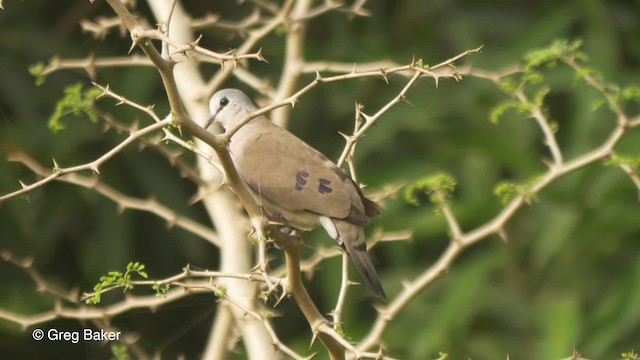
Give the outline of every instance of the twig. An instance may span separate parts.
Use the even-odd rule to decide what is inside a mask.
[[[77,172],[89,170],[95,173],[99,173],[99,167],[136,140],[141,137],[170,125],[171,120],[165,119],[136,131],[132,131],[130,135],[122,142],[94,161],[81,165],[74,166],[66,168],[59,168],[55,166],[55,171],[48,176],[40,180],[28,185],[21,182],[22,189],[0,196],[0,203],[5,201],[27,193],[65,175]]]

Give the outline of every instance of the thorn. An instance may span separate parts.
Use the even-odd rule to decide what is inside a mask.
[[[190,197],[188,202],[187,202],[189,205],[190,206],[203,200],[207,194],[201,189],[198,189],[198,192],[197,192]]]
[[[53,170],[54,173],[59,173],[60,171],[60,167],[58,163],[56,162],[55,158],[52,158],[53,164],[54,165]]]
[[[264,62],[268,64],[270,63],[264,58],[263,53],[263,48],[261,47],[257,52],[256,54],[258,61]]]
[[[20,179],[19,182],[19,183],[23,189],[27,187],[26,183],[25,185]]]
[[[167,229],[169,230],[173,228],[176,225],[177,221],[177,217],[174,217],[169,220],[167,220]]]
[[[100,170],[99,172],[98,166],[94,165],[92,165],[91,168],[92,171],[96,174],[100,175]]]
[[[129,128],[130,132],[131,133],[132,133],[136,132],[139,128],[139,120],[137,119],[135,119],[132,123]]]
[[[502,228],[498,231],[498,235],[501,239],[503,241],[506,243],[509,243],[510,241],[507,232]]]
[[[549,169],[553,169],[554,167],[554,163],[548,158],[546,157],[542,159],[542,161]]]
[[[59,67],[61,60],[59,56],[57,55],[56,55],[52,57],[50,61],[50,65],[54,67]]]
[[[440,77],[436,75],[435,77],[434,75],[435,85],[437,89],[439,86],[439,79]]]
[[[316,74],[315,81],[320,82],[324,79],[323,78],[319,72],[320,71],[316,70]]]
[[[197,46],[199,46],[199,42],[200,42],[203,36],[204,35],[200,34],[197,39],[193,41],[193,42],[189,44],[190,47],[195,48]]]
[[[313,334],[309,347],[310,348],[311,348],[315,342],[318,336],[318,334],[316,330],[315,331],[314,329]]]
[[[139,26],[137,27],[131,31],[131,34],[132,44],[128,51],[128,54],[130,54],[136,46],[137,46],[141,43],[141,39],[139,35],[140,32],[145,31]]]
[[[128,51],[127,53],[128,55],[131,54],[131,53],[137,45],[137,42],[134,40],[131,45],[131,46]]]
[[[107,95],[108,92],[110,92],[110,85],[108,84],[105,86],[101,86],[101,85],[97,83],[92,81],[92,84],[100,90],[102,91],[102,93],[96,97],[98,99]]]
[[[29,268],[33,265],[33,261],[34,261],[33,257],[27,257],[23,259],[23,262],[21,266],[25,268]]]
[[[91,80],[95,80],[96,78],[95,58],[95,53],[91,53],[88,58],[88,63],[86,69],[87,72]]]
[[[356,72],[356,67],[357,65],[358,64],[354,63],[351,71],[351,74],[356,74],[357,70]]]
[[[382,304],[376,303],[375,303],[371,306],[380,314],[384,314],[385,312],[385,310]]]
[[[380,68],[380,71],[383,79],[388,86],[389,82],[389,81],[387,72],[382,68]]]
[[[402,279],[400,282],[403,287],[403,288],[407,289],[410,287],[410,283],[405,279]]]

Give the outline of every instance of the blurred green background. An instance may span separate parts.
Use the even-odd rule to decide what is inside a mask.
[[[637,188],[620,169],[596,164],[566,176],[541,193],[537,202],[522,210],[507,226],[508,246],[494,236],[467,250],[454,264],[450,273],[424,292],[390,324],[384,338],[390,356],[402,359],[434,359],[440,350],[457,359],[557,359],[569,356],[575,348],[588,359],[618,359],[624,351],[640,350],[640,211]],[[623,85],[640,84],[640,1],[369,1],[372,17],[346,20],[344,14],[331,13],[310,22],[306,53],[309,61],[329,60],[361,63],[386,59],[408,64],[413,55],[431,65],[483,44],[483,52],[463,60],[476,68],[497,71],[520,62],[525,52],[548,45],[556,38],[583,39],[590,66],[602,72],[608,81]],[[502,180],[524,182],[546,170],[542,160],[549,157],[539,129],[532,120],[511,113],[496,126],[488,121],[492,108],[508,97],[487,80],[469,77],[460,82],[442,81],[437,89],[432,79],[422,79],[408,95],[409,104],[393,108],[357,147],[358,178],[371,189],[444,171],[455,176],[459,184],[452,199],[452,207],[464,230],[472,229],[495,217],[502,205],[492,190]],[[124,56],[130,45],[129,38],[111,34],[102,42],[80,32],[79,20],[113,13],[103,1],[19,1],[7,0],[0,17],[0,193],[17,190],[19,180],[30,183],[37,179],[26,167],[6,161],[6,155],[20,149],[50,168],[54,157],[61,167],[90,161],[118,143],[122,138],[83,118],[67,118],[67,130],[53,135],[46,124],[67,84],[90,81],[82,70],[53,73],[42,86],[36,86],[27,67],[53,57]],[[64,183],[52,183],[24,197],[0,204],[0,247],[20,257],[33,256],[35,266],[49,282],[62,288],[89,291],[107,271],[124,269],[129,261],[142,261],[154,279],[177,274],[186,263],[215,270],[218,250],[201,239],[180,229],[168,229],[165,222],[151,214],[129,211],[119,215],[116,204],[88,190]],[[355,100],[364,104],[366,113],[374,113],[400,91],[407,79],[395,75],[388,86],[378,78],[323,85],[310,92],[292,112],[292,131],[335,160],[344,144],[336,131],[351,131]],[[413,242],[383,244],[373,250],[386,291],[392,298],[401,288],[401,281],[415,277],[436,261],[448,242],[448,228],[431,205],[409,206],[399,197],[384,202],[383,216],[372,225],[390,231],[410,229],[415,231]],[[203,350],[215,309],[210,296],[197,296],[159,309],[155,314],[140,309],[112,319],[114,326],[141,334],[140,344],[150,352],[161,350],[164,358],[196,358]],[[200,204],[188,206],[188,200],[197,189],[156,153],[132,146],[101,168],[101,181],[130,196],[156,199],[180,213],[206,224],[208,218]],[[559,125],[558,140],[567,160],[598,146],[615,126],[615,117],[605,109],[593,111],[590,105],[599,98],[593,90],[576,84],[571,73],[560,68],[544,74],[551,91],[547,97],[550,116]],[[36,342],[16,325],[0,319],[0,352],[3,358],[111,358],[110,348],[101,344]],[[150,68],[100,70],[96,81],[141,104],[155,104],[159,115],[168,110],[158,74]],[[0,260],[0,308],[22,314],[34,314],[53,309],[53,297],[39,294],[25,272]],[[305,320],[290,300],[283,303],[274,324],[283,341],[306,354],[311,336]],[[352,291],[345,313],[345,331],[356,341],[366,333],[375,316],[370,296],[360,287]],[[328,313],[335,304],[340,267],[339,258],[326,261],[308,286],[322,311]],[[273,34],[260,43],[270,64],[251,64],[252,71],[275,82],[279,78],[284,37]],[[231,2],[185,2],[190,14],[218,13],[240,20],[252,7]],[[141,114],[103,99],[98,105],[124,121],[150,121]],[[203,45],[221,51],[239,45],[239,40],[204,31]],[[617,148],[622,155],[640,156],[640,134],[636,128]],[[56,320],[41,327],[75,330],[80,326],[76,321]],[[324,234],[318,231],[306,239],[309,244],[331,245]],[[321,359],[325,354],[317,345],[312,348]],[[140,14],[147,14],[144,2],[139,0]],[[271,256],[281,258],[281,252],[271,249]],[[242,350],[233,358],[246,358]]]

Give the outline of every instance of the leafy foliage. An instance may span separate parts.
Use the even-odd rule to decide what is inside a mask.
[[[115,288],[122,288],[125,290],[131,290],[135,287],[131,283],[131,278],[134,273],[141,277],[147,279],[148,275],[145,270],[145,265],[141,264],[138,262],[128,263],[126,271],[124,274],[117,271],[112,271],[108,273],[108,275],[100,277],[100,283],[94,286],[94,295],[89,297],[85,300],[87,304],[99,304],[101,300],[101,295],[103,291]],[[154,289],[164,294],[168,289],[166,290],[162,287],[154,287]]]
[[[422,202],[419,197],[420,194],[424,194],[429,195],[429,200],[436,205],[441,205],[443,201],[451,195],[455,189],[456,181],[453,177],[447,174],[442,173],[426,177],[413,182],[406,186],[404,194],[406,202],[412,205],[417,206],[421,205]]]
[[[49,120],[49,127],[55,134],[65,129],[65,126],[62,121],[62,118],[70,114],[75,116],[79,116],[83,114],[89,118],[94,123],[98,121],[98,116],[94,107],[94,102],[101,93],[101,91],[95,88],[84,90],[81,83],[68,86],[64,89],[64,97],[57,102],[54,113],[51,116]]]
[[[407,96],[411,105],[394,110],[357,146],[358,173],[374,189],[391,181],[415,179],[400,200],[387,199],[383,217],[374,223],[387,229],[403,229],[410,225],[416,231],[412,244],[375,246],[384,283],[394,291],[401,286],[397,280],[417,275],[434,262],[447,238],[444,221],[428,207],[404,206],[439,200],[438,193],[454,204],[463,229],[471,229],[499,211],[492,189],[504,204],[516,196],[529,196],[533,179],[539,174],[548,155],[539,131],[528,121],[501,121],[510,111],[526,119],[536,104],[558,121],[558,140],[568,159],[598,145],[613,122],[610,109],[617,105],[633,107],[638,103],[637,35],[640,25],[631,18],[640,11],[632,2],[515,2],[509,5],[468,1],[428,4],[410,1],[366,2],[373,17],[345,22],[342,16],[327,15],[309,25],[305,52],[309,59],[364,63],[381,59],[403,61],[415,54],[426,64],[446,58],[459,50],[487,43],[482,55],[474,59],[473,68],[500,72],[517,62],[524,53],[561,36],[579,36],[583,41],[559,41],[525,56],[520,73],[501,79],[499,88],[469,76],[459,83],[441,83],[437,90],[425,79]],[[609,163],[611,167],[589,166],[572,173],[540,194],[536,202],[507,226],[510,245],[485,244],[464,255],[429,291],[419,295],[407,312],[394,319],[384,339],[390,355],[411,359],[435,359],[442,348],[454,359],[534,358],[565,359],[574,346],[588,358],[639,358],[632,350],[639,336],[638,204],[633,184],[615,165],[625,164],[638,171],[639,139],[636,130]],[[28,202],[16,201],[0,205],[1,247],[32,255],[47,276],[70,285],[105,274],[104,266],[136,259],[164,273],[173,273],[188,261],[210,269],[216,266],[217,253],[198,239],[131,210],[118,215],[112,202],[66,184],[44,188]],[[69,25],[80,21],[67,11],[78,2],[10,2],[24,13],[0,11],[3,51],[0,55],[0,86],[2,115],[0,138],[2,155],[23,146],[48,165],[53,157],[65,165],[82,160],[81,153],[118,141],[113,132],[52,139],[42,124],[54,107],[59,115],[52,128],[64,128],[67,114],[91,118],[91,98],[84,89],[74,90],[74,99],[58,113],[56,102],[63,88],[85,74],[69,72],[44,79],[44,63],[29,68],[40,87],[36,91],[24,65],[59,54],[64,57],[82,57],[91,53],[121,56],[131,41],[109,33],[107,42],[95,43]],[[353,101],[366,101],[369,110],[397,92],[394,76],[387,85],[365,80],[316,88],[293,111],[293,131],[327,154],[335,154],[337,131],[348,127]],[[207,219],[200,207],[184,205],[194,188],[149,150],[113,159],[101,178],[131,196],[146,198],[153,196],[195,219]],[[162,356],[196,358],[203,352],[202,337],[198,330],[169,345],[155,339],[167,339],[168,331],[201,315],[202,309],[192,303],[173,313],[170,308],[117,320],[127,329],[148,321],[149,326],[140,328],[146,348],[155,349],[162,343]],[[167,104],[154,70],[99,69],[97,78],[142,103]],[[53,304],[52,297],[34,292],[10,266],[0,262],[3,285],[0,308],[33,314]],[[5,354],[24,353],[26,358],[61,357],[86,356],[86,347],[38,346],[20,328],[1,325],[0,348]],[[357,341],[368,328],[373,310],[356,300],[346,305],[344,322]],[[333,300],[336,272],[332,263],[313,275],[313,295],[328,309]],[[281,306],[286,334],[302,352],[309,349],[308,326],[292,320],[284,300]],[[270,80],[278,79],[277,64],[283,64],[278,35],[263,44],[271,65],[259,67]],[[25,173],[2,159],[0,173],[1,192],[9,191]],[[564,56],[590,65],[568,77],[561,72]],[[125,273],[107,273],[102,291],[118,283],[126,290]],[[211,11],[209,3],[183,2],[188,11],[198,15]],[[588,76],[614,96],[611,103],[585,83]],[[233,2],[220,2],[220,13],[241,17]],[[423,174],[450,172],[452,181],[427,181]],[[230,39],[213,31],[201,30],[219,44]],[[532,100],[526,104],[513,98],[520,89]],[[124,349],[112,350],[117,358],[129,358]],[[233,49],[235,38],[219,47]],[[157,285],[156,292],[161,297],[166,286]],[[272,249],[270,255],[277,260],[282,254]],[[202,72],[211,72],[211,64],[203,64]],[[245,358],[240,347],[233,358]],[[215,296],[225,297],[225,288]],[[503,179],[525,179],[521,183]]]

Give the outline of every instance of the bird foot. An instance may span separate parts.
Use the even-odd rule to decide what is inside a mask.
[[[275,225],[270,225],[268,230],[270,237],[270,242],[274,244],[275,247],[279,249],[283,249],[289,245],[293,242],[299,239],[299,230],[289,226]]]

